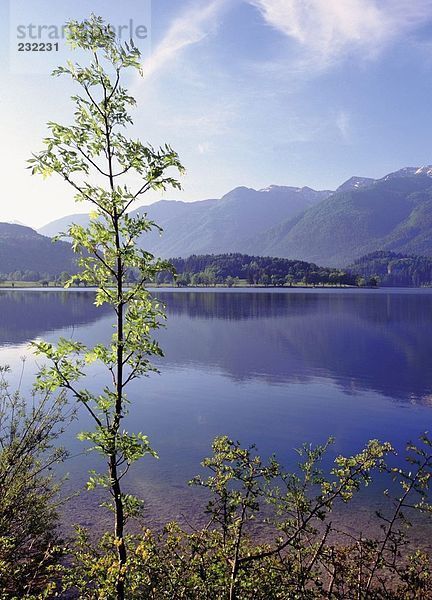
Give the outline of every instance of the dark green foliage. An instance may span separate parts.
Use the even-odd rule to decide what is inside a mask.
[[[385,286],[402,286],[407,287],[428,285],[429,287],[432,283],[432,258],[423,256],[412,256],[384,251],[377,251],[369,254],[355,261],[347,269],[360,274],[369,279],[375,277],[379,280],[380,285]]]
[[[271,257],[251,256],[235,253],[233,254],[211,255],[193,255],[187,258],[173,258],[169,260],[178,274],[175,280],[178,286],[226,284],[230,287],[237,284],[239,279],[245,280],[250,284],[255,284],[267,286],[280,286],[296,284],[321,285],[327,284],[338,285],[356,285],[356,276],[340,270],[320,267],[315,264],[302,261]],[[174,282],[172,273],[165,273],[158,276],[157,283]]]

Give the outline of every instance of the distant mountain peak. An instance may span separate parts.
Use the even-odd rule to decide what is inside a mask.
[[[257,190],[260,192],[268,193],[276,189],[281,186],[277,186],[273,184],[261,189]]]
[[[259,192],[270,193],[268,192],[281,191],[287,191],[287,190],[296,192],[301,191],[301,188],[293,186],[283,186],[272,184],[264,188],[258,190]]]
[[[426,166],[406,167],[402,168],[394,172],[392,172],[377,180],[372,178],[355,176],[350,178],[337,188],[336,192],[343,192],[352,191],[373,185],[377,181],[387,181],[393,179],[408,177],[413,177],[419,175],[424,175],[432,178],[432,165],[424,165]]]
[[[298,186],[286,186],[272,184],[264,188],[259,189],[258,192],[267,193],[275,192],[279,192],[310,193],[315,194],[328,193],[328,194],[333,192],[330,190],[316,190],[308,186],[296,187]]]
[[[246,186],[237,186],[222,196],[221,200],[236,199],[240,197],[247,197],[251,192],[256,194],[256,190],[254,188],[250,188]]]
[[[415,174],[417,175],[420,174],[424,174],[428,176],[432,176],[432,165],[426,165],[428,166],[423,166],[418,168]]]
[[[424,165],[426,166],[406,167],[402,168],[396,171],[389,174],[382,178],[383,180],[387,180],[395,178],[412,177],[418,175],[425,175],[432,178],[432,165]]]
[[[350,191],[363,188],[373,184],[376,181],[372,178],[356,176],[353,176],[346,181],[340,186],[335,190],[338,192],[343,192]]]

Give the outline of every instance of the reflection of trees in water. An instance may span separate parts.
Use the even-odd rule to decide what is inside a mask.
[[[0,291],[0,344],[11,343],[23,343],[47,332],[60,328],[94,322],[105,314],[107,310],[103,307],[97,309],[94,305],[94,292],[88,291],[79,292],[55,291],[47,291],[43,292],[37,291],[13,290],[13,291]]]
[[[255,292],[164,292],[157,291],[155,295],[167,305],[168,313],[176,315],[186,315],[192,318],[218,319],[231,320],[256,319],[281,316],[289,312],[313,310],[316,303],[315,296],[307,294],[295,294]]]
[[[154,294],[167,305],[168,312],[174,315],[186,315],[192,318],[218,319],[235,320],[268,318],[282,316],[296,316],[319,312],[324,313],[338,314],[342,312],[355,313],[363,319],[377,323],[408,321],[418,323],[426,320],[431,322],[432,294],[380,293],[382,292],[357,293],[346,290],[335,292],[318,291],[314,293],[242,292],[164,292],[159,290]]]
[[[256,379],[279,383],[309,381],[318,376],[334,380],[348,393],[364,390],[371,390],[398,399],[430,402],[429,397],[432,392],[432,370],[430,366],[432,351],[432,294],[403,294],[385,293],[357,294],[343,291],[337,294],[208,293],[192,293],[164,294],[169,313],[168,328],[161,340],[169,361],[178,364],[192,363],[217,366],[237,380]],[[230,319],[230,325],[221,326],[220,319]],[[175,317],[185,317],[190,322],[186,327],[185,320]]]
[[[355,293],[349,291],[308,293],[234,292],[165,292],[158,289],[155,295],[168,305],[168,327],[157,334],[167,355],[160,365],[197,365],[207,370],[217,368],[238,381],[254,380],[276,383],[311,381],[318,376],[336,381],[346,391],[371,390],[398,399],[430,402],[432,395],[432,293]],[[35,291],[0,291],[0,344],[18,344],[61,328],[96,322],[107,314],[107,307],[96,308],[93,304],[95,292]]]

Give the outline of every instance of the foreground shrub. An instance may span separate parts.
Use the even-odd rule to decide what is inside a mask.
[[[195,478],[192,483],[206,488],[210,496],[207,508],[208,522],[206,527],[195,530],[185,530],[175,523],[168,524],[160,535],[148,530],[127,540],[132,550],[124,569],[126,598],[177,599],[316,599],[320,598],[351,599],[355,598],[422,599],[432,598],[431,560],[427,553],[409,544],[407,513],[414,511],[431,512],[427,500],[432,466],[431,441],[424,437],[420,446],[409,445],[407,457],[411,470],[387,467],[386,459],[393,450],[389,444],[371,440],[363,451],[351,457],[337,457],[329,475],[325,476],[319,465],[329,444],[315,448],[305,446],[300,451],[301,461],[298,473],[286,473],[275,458],[264,464],[253,448],[245,449],[225,437],[215,439],[212,456],[202,463],[211,473],[207,479]],[[91,599],[114,598],[118,563],[114,539],[106,535],[95,548],[84,531],[79,530],[74,553],[74,565],[64,580],[64,587],[76,597]],[[399,493],[389,499],[389,512],[377,515],[379,527],[367,537],[350,533],[336,526],[335,507],[338,502],[347,503],[361,487],[370,483],[372,473],[378,470],[385,472],[400,484]],[[257,542],[257,523],[265,542]]]
[[[11,392],[7,379],[8,368],[4,367],[0,369],[0,598],[20,598],[29,597],[51,587],[53,576],[52,569],[58,558],[59,545],[57,505],[58,501],[58,485],[50,474],[51,466],[64,458],[64,451],[54,447],[66,417],[63,410],[64,402],[61,396],[54,400],[49,393],[38,398],[33,397],[28,406],[18,392]]]

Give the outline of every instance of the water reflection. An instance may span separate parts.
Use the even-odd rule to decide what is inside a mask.
[[[0,290],[0,346],[11,344],[21,344],[52,331],[93,322],[108,312],[106,306],[99,309],[94,306],[94,292],[88,291],[58,291],[50,290],[42,291],[20,290]]]
[[[275,383],[308,381],[315,377],[329,378],[336,381],[347,393],[370,389],[390,397],[404,400],[429,402],[432,386],[432,294],[421,291],[417,293],[391,292],[319,292],[312,293],[158,293],[159,297],[167,304],[169,313],[169,328],[161,334],[161,342],[166,351],[167,363],[179,365],[189,364],[218,366],[231,377],[239,381],[256,378]]]
[[[335,454],[357,452],[369,438],[389,440],[398,448],[430,426],[432,412],[428,406],[432,391],[432,291],[313,291],[171,291],[156,290],[157,296],[167,304],[168,324],[159,334],[166,356],[161,363],[162,375],[132,382],[130,387],[131,411],[125,427],[148,434],[161,459],[140,461],[128,483],[131,491],[148,500],[151,517],[161,524],[184,513],[195,513],[195,496],[184,484],[198,472],[200,460],[208,454],[211,441],[216,435],[227,434],[245,444],[256,443],[264,457],[275,452],[286,465],[293,459],[292,449],[307,441],[319,444],[332,434],[336,437]],[[93,307],[94,293],[89,291],[74,292],[22,291],[0,292],[0,362],[13,362],[13,357],[25,354],[24,344],[37,336],[54,341],[61,335],[89,344],[108,341],[112,333],[112,318],[107,309]],[[87,468],[99,468],[94,455],[84,459],[80,455],[63,466],[70,474],[69,484],[72,491],[84,486]],[[65,442],[72,455],[79,455],[84,446],[75,439],[77,432],[90,426],[86,413],[82,411],[68,429]],[[87,523],[97,511],[97,500],[83,494],[87,506],[77,503],[68,509],[72,521]],[[105,382],[100,370],[93,366],[88,371],[85,384],[88,389],[100,390]],[[26,383],[30,386],[33,376],[31,368],[26,371]]]
[[[251,292],[247,291],[157,291],[156,295],[167,305],[168,327],[160,332],[159,337],[166,354],[163,369],[192,366],[206,370],[217,369],[237,382],[256,380],[271,384],[310,382],[317,378],[331,379],[348,394],[368,389],[398,400],[429,403],[432,393],[432,292],[422,290],[409,293],[397,290],[364,292],[336,291]],[[112,332],[108,307],[94,307],[94,291],[72,292],[0,291],[0,346],[21,344],[37,337],[71,336],[90,344],[96,341],[107,341]]]

